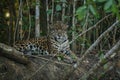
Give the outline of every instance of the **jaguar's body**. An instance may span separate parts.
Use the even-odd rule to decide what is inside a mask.
[[[42,37],[38,39],[36,39],[24,40],[16,42],[16,44],[14,46],[17,50],[24,53],[25,54],[29,54],[30,55],[35,54],[39,55],[37,54],[45,55],[43,54],[48,54],[48,45],[47,38],[46,37]]]
[[[67,25],[63,24],[64,23],[57,21],[59,22],[57,22],[53,25],[50,26],[49,38],[45,37],[40,38],[35,40],[35,39],[28,40],[24,41],[21,41],[17,42],[17,44],[15,46],[16,49],[26,54],[35,54],[33,53],[38,54],[50,54],[48,53],[55,54],[60,54],[58,53],[62,54],[69,55],[72,53],[69,47],[68,42],[69,42],[68,40],[67,29]]]

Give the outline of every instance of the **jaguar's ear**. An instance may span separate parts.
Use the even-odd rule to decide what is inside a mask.
[[[54,25],[50,24],[52,25],[49,25],[49,29],[52,30],[54,29]]]
[[[61,21],[57,21],[56,24],[56,26],[59,26],[57,27],[58,29],[67,30],[68,26],[67,24],[66,24]]]

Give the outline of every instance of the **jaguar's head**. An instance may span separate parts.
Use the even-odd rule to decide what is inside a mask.
[[[67,32],[67,28],[68,26],[67,25],[62,23],[63,22],[57,21],[55,24],[50,26],[50,38],[56,42],[60,44],[61,44],[68,40]]]

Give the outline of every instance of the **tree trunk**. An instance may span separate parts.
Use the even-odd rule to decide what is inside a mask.
[[[36,8],[35,21],[35,37],[38,38],[40,37],[40,23],[39,25],[40,18],[39,20],[40,16],[40,12],[38,11],[40,11],[39,4],[40,6],[39,0],[36,0]]]

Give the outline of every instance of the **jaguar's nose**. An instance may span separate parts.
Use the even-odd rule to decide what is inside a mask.
[[[60,34],[58,34],[58,37],[60,37]]]

